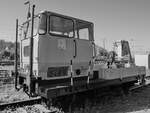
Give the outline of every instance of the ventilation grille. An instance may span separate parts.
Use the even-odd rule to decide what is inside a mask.
[[[70,67],[67,66],[65,67],[50,67],[48,68],[47,77],[54,77],[67,76],[68,74],[68,68]]]

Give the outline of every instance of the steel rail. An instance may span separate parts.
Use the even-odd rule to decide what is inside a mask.
[[[0,109],[1,111],[8,108],[12,108],[21,107],[26,105],[30,105],[37,104],[41,103],[42,100],[41,97],[36,97],[38,98],[33,98],[26,100],[16,101],[8,103],[4,103],[0,104]]]
[[[150,80],[148,79],[147,78],[145,84],[139,85],[134,85],[133,87],[129,88],[129,91],[131,91],[141,88],[146,87],[150,85]]]
[[[42,98],[41,97],[38,97],[30,99],[27,100],[17,101],[9,103],[6,103],[0,104],[0,111],[4,110],[8,108],[11,108],[9,109],[14,108],[26,106],[28,105],[28,106],[36,104],[38,104],[42,103]],[[58,112],[55,110],[53,111],[49,111],[46,113],[54,113]]]

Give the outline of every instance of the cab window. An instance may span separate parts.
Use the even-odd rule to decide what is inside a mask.
[[[37,33],[42,34],[46,33],[46,20],[47,20],[45,15],[39,15],[41,16],[36,16],[34,19],[33,34],[34,37]],[[24,23],[22,28],[23,32],[23,37],[24,39],[27,38],[31,37],[31,34],[32,22],[33,21],[29,20]]]
[[[49,20],[50,20],[49,24],[50,22],[49,29],[49,33],[53,35],[57,35],[67,37],[74,37],[73,22],[71,19],[62,17],[61,16],[57,16],[51,15]]]
[[[84,29],[79,29],[79,37],[80,39],[84,39],[89,40],[89,32],[88,28],[82,28]]]
[[[79,22],[78,20],[77,25],[78,33],[79,39],[82,39],[89,40],[89,27],[90,27],[88,23],[86,22]]]
[[[39,29],[38,30],[39,34],[45,34],[47,29],[46,30],[47,26],[47,16],[43,14],[44,15],[40,15],[39,19],[40,17],[39,24]]]

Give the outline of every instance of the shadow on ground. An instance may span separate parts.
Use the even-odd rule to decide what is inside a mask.
[[[85,104],[84,108],[75,108],[74,113],[128,113],[136,111],[145,110],[150,109],[150,86],[134,91],[127,95],[123,95],[122,93],[115,94],[109,94],[109,96],[103,96],[93,95],[90,97],[90,101],[85,102]],[[80,104],[79,102],[78,104]]]

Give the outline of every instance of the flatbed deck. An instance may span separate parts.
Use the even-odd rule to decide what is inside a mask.
[[[109,86],[114,85],[118,85],[123,84],[129,82],[127,83],[134,82],[138,82],[137,79],[137,78],[138,77],[135,76],[131,77],[123,78],[122,80],[118,79],[112,80],[105,80],[101,79],[97,80],[90,80],[89,84],[78,85],[74,86],[68,85],[58,85],[54,87],[46,86],[40,87],[39,92],[40,95],[45,98],[55,98],[61,96],[77,93],[86,91],[91,90],[97,89],[100,88]]]

